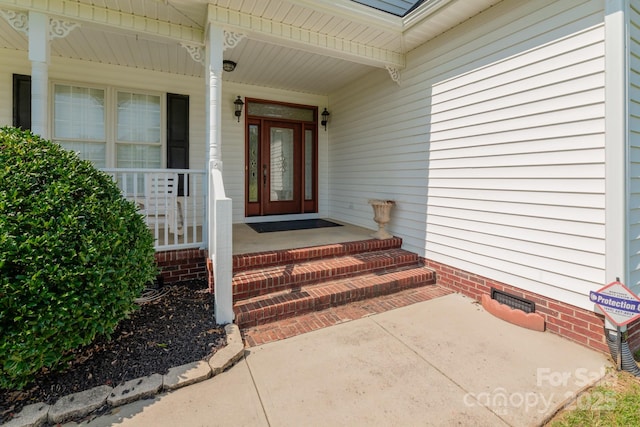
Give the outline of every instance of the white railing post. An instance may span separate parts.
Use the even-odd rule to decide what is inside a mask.
[[[210,210],[210,224],[216,225],[209,228],[209,255],[211,259],[214,281],[215,309],[216,323],[221,324],[232,323],[234,319],[232,285],[233,268],[232,259],[232,199],[225,197],[221,170],[214,168],[210,168],[211,177],[210,188],[210,200],[209,204]]]

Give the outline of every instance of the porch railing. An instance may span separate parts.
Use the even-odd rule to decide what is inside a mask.
[[[124,196],[136,204],[154,236],[156,250],[167,250],[198,247],[203,247],[204,243],[203,227],[206,198],[206,188],[205,184],[206,174],[205,170],[175,169],[134,169],[110,168],[102,170],[111,176],[117,184]]]

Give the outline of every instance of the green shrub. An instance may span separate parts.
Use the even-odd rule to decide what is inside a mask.
[[[60,365],[71,350],[90,343],[99,334],[109,335],[118,323],[134,309],[134,300],[156,273],[154,258],[153,237],[133,204],[124,199],[110,177],[94,168],[91,163],[79,160],[77,155],[28,132],[8,127],[0,128],[0,388],[17,389],[24,387],[32,375],[44,367],[54,368]]]

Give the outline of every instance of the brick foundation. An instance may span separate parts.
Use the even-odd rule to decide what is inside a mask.
[[[609,352],[603,330],[604,324],[604,316],[531,292],[509,285],[433,261],[427,259],[423,259],[426,266],[437,272],[437,284],[480,301],[483,294],[490,294],[492,287],[535,302],[536,306],[536,313],[542,315],[545,321],[547,330],[577,343],[608,354]],[[633,327],[629,329],[629,344],[632,349],[640,347],[640,321],[634,323]]]
[[[176,250],[156,252],[155,257],[157,264],[161,271],[161,275],[165,283],[174,283],[180,281],[196,279],[207,279],[206,260],[206,250],[196,249],[183,249],[181,250]]]
[[[453,291],[458,292],[480,301],[483,294],[490,294],[492,287],[535,302],[536,306],[536,312],[543,316],[547,330],[578,343],[602,352],[609,353],[603,331],[604,317],[587,310],[577,307],[531,292],[427,259],[422,259],[425,265],[436,272],[438,284]],[[208,270],[212,267],[207,265],[206,250],[196,249],[171,250],[156,253],[155,258],[165,283],[173,283],[184,280],[201,279],[208,280],[210,289],[213,290],[213,276]],[[628,342],[632,351],[640,350],[640,319],[628,326]]]
[[[214,294],[214,275],[212,259],[208,257],[206,259],[206,270],[208,286],[210,292]]]

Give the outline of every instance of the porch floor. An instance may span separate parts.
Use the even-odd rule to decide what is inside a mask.
[[[370,239],[370,235],[375,231],[364,228],[344,223],[330,219],[331,221],[342,224],[344,226],[301,230],[287,231],[267,233],[258,233],[246,224],[242,223],[233,225],[233,255],[274,250],[299,248],[303,247],[347,242]]]

